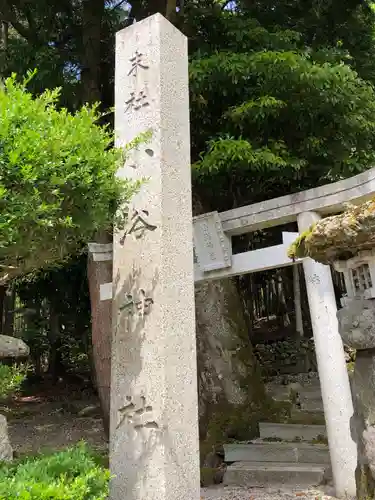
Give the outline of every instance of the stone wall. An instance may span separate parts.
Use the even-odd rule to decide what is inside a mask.
[[[262,374],[265,379],[279,375],[284,375],[313,372],[317,372],[317,367],[313,337],[309,339],[305,338],[302,339],[289,337],[287,338],[274,340],[263,342],[259,342],[254,345],[254,353],[259,362],[261,368]],[[349,371],[352,371],[352,366],[355,360],[355,350],[344,345],[345,352],[345,356]]]
[[[286,338],[284,339],[255,344],[254,348],[254,352],[259,361],[263,376],[266,378],[277,375],[287,374],[304,373],[311,371],[316,371],[316,360],[313,339]]]

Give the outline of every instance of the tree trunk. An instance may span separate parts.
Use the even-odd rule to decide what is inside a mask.
[[[230,438],[239,439],[248,439],[257,435],[257,425],[267,404],[265,390],[257,360],[253,352],[247,328],[241,300],[234,279],[202,283],[196,287],[196,318],[200,430],[202,459],[213,447]]]
[[[268,403],[258,363],[253,352],[242,301],[234,278],[215,281],[205,282],[196,286],[195,291],[198,379],[200,440],[201,444],[201,458],[203,462],[213,448],[229,438],[246,439],[253,437],[258,433],[257,424]],[[209,211],[209,207],[204,207],[197,193],[193,191],[193,207],[194,215]]]
[[[167,0],[166,4],[166,8],[165,17],[172,22],[173,22],[176,16],[176,10],[177,4],[176,0]]]
[[[49,333],[48,335],[50,344],[49,363],[48,372],[50,376],[51,374],[53,384],[57,384],[59,377],[63,375],[65,371],[62,361],[61,352],[60,350],[61,346],[61,334],[59,316],[53,303],[50,301],[49,314]]]
[[[101,36],[102,24],[105,0],[83,0],[83,25],[82,38],[83,50],[81,64],[82,97],[84,103],[92,104],[101,100],[100,81],[101,53]]]
[[[8,22],[4,21],[2,21],[1,24],[1,37],[2,49],[5,51],[7,51],[8,47],[9,27],[9,26]]]
[[[288,312],[287,302],[285,297],[283,277],[286,278],[285,275],[278,273],[276,278],[277,280],[277,292],[276,299],[282,312],[282,317],[283,325],[284,327],[288,327],[291,323]]]
[[[112,282],[112,273],[113,265],[112,260],[98,262],[93,260],[93,256],[91,254],[88,259],[88,276],[91,306],[92,340],[92,357],[95,375],[95,383],[99,396],[103,418],[103,423],[107,437],[109,433],[110,397],[111,371],[112,318],[112,300],[100,300],[100,285],[106,283]],[[99,240],[108,242],[109,238],[102,236]]]
[[[137,22],[147,17],[156,13],[160,13],[165,16],[166,16],[168,12],[172,10],[171,5],[173,5],[173,0],[155,0],[151,1],[135,0],[131,2],[132,7],[131,11],[131,15]]]
[[[91,256],[88,261],[88,277],[91,307],[92,337],[92,354],[95,376],[94,382],[97,388],[101,405],[105,432],[109,435],[110,389],[110,380],[111,346],[112,335],[111,328],[111,300],[100,301],[100,284],[112,281],[112,262],[94,262]],[[83,0],[83,33],[82,38],[83,44],[82,67],[82,87],[83,101],[92,104],[101,100],[100,68],[101,64],[101,34],[105,0]],[[107,243],[109,240],[107,235],[99,234],[95,239],[95,243]]]
[[[6,287],[4,286],[0,286],[0,334],[4,333],[3,332],[4,322],[4,309],[6,293]]]
[[[301,289],[300,285],[299,272],[300,266],[297,264],[293,266],[293,280],[294,296],[295,318],[295,324],[297,336],[300,338],[304,336],[303,319],[302,313],[301,298]]]
[[[6,290],[5,301],[4,306],[4,334],[8,335],[13,336],[14,332],[14,320],[15,298],[15,292],[13,286],[9,286]]]

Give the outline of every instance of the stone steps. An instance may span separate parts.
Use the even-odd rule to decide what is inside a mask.
[[[265,441],[261,442],[224,444],[225,462],[229,463],[236,462],[253,462],[294,463],[329,464],[330,460],[328,448],[326,444],[315,444],[295,442],[268,442]]]
[[[301,386],[301,389],[298,391],[300,395],[300,397],[308,399],[316,400],[320,400],[322,399],[320,386],[318,385],[315,385],[311,386]]]
[[[301,487],[305,488],[317,486],[330,477],[330,459],[328,445],[321,443],[326,440],[326,432],[319,379],[305,380],[298,377],[286,384],[273,382],[267,384],[267,392],[274,400],[292,403],[289,423],[280,423],[260,422],[259,427],[260,439],[245,443],[232,443],[224,445],[225,460],[227,467],[224,477],[224,484],[228,485],[248,487],[280,486],[285,485],[295,488]]]
[[[261,422],[259,425],[260,438],[265,439],[280,439],[283,441],[294,441],[298,440],[305,441],[311,441],[322,438],[326,439],[326,429],[324,425],[315,425],[293,424],[273,423]]]
[[[299,402],[307,405],[316,403],[317,408],[322,408],[322,399],[320,387],[318,383],[316,383],[306,386],[292,382],[291,384],[285,385],[267,384],[267,392],[275,401],[284,402],[291,402],[296,397]]]
[[[300,409],[293,409],[291,410],[291,414],[289,422],[290,424],[321,425],[325,425],[325,420],[323,411],[308,411]]]
[[[237,462],[228,466],[225,473],[223,481],[225,485],[248,487],[262,487],[272,485],[285,485],[293,487],[301,487],[305,488],[318,485],[322,483],[325,475],[325,466],[317,464],[292,463],[254,462]]]
[[[300,409],[307,412],[311,412],[315,413],[322,412],[322,414],[324,410],[323,405],[323,401],[321,400],[311,400],[303,399],[299,401],[299,403]]]

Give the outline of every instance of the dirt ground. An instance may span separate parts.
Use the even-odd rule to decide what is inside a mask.
[[[0,412],[7,416],[10,439],[16,456],[49,450],[57,450],[83,440],[98,451],[106,452],[109,448],[105,436],[100,415],[98,399],[90,389],[60,384],[52,387],[40,387],[31,390],[0,407]]]
[[[90,444],[97,452],[108,453],[108,443],[105,436],[100,415],[98,399],[90,389],[59,384],[58,386],[32,388],[20,396],[0,406],[0,412],[7,416],[11,442],[15,452],[15,457],[50,450],[58,450],[83,440]],[[275,489],[247,489],[220,486],[202,489],[201,500],[288,500],[294,498],[300,498],[304,500],[334,500],[329,491],[318,490],[310,491]]]

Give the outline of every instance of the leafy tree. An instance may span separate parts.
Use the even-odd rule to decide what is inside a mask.
[[[0,93],[0,260],[2,268],[1,280],[55,263],[81,250],[83,242],[88,241],[98,229],[111,229],[115,211],[119,203],[125,202],[136,188],[135,184],[117,179],[115,175],[122,152],[111,147],[113,138],[109,131],[95,124],[99,117],[95,107],[84,107],[73,115],[65,109],[58,110],[55,104],[59,91],[48,91],[35,98],[11,77],[7,79]],[[122,222],[125,216],[119,216],[118,223]]]
[[[221,14],[221,51],[218,46],[195,55],[190,66],[192,102],[192,130],[199,130],[199,134],[193,136],[193,153],[196,160],[195,169],[196,187],[206,199],[214,200],[215,208],[222,210],[235,206],[247,204],[353,175],[373,165],[374,157],[375,95],[372,85],[360,79],[353,69],[339,60],[340,55],[329,49],[324,52],[306,47],[300,48],[300,34],[289,30],[267,30],[254,19],[237,13],[227,12]]]
[[[63,87],[60,102],[75,110],[81,103],[101,100],[105,109],[113,105],[113,33],[128,24],[156,12],[168,13],[172,21],[189,36],[191,63],[191,86],[192,150],[194,164],[194,195],[203,210],[222,210],[291,192],[352,174],[370,166],[373,158],[373,88],[359,78],[353,69],[364,79],[374,80],[373,12],[357,0],[323,2],[279,1],[251,1],[188,0],[184,2],[135,0],[130,2],[130,13],[123,8],[125,3],[100,0],[19,2],[15,0],[4,0],[0,5],[0,17],[9,28],[3,53],[2,68],[6,72],[35,67],[41,68],[40,79],[34,79],[32,91],[37,92],[58,85]],[[91,262],[89,269],[90,290],[95,290],[112,275],[109,264],[105,275],[99,276]],[[102,336],[109,333],[110,312],[103,310],[101,326],[92,323]],[[92,292],[92,310],[102,310],[106,302],[96,303]],[[109,241],[102,235],[97,235],[97,241]],[[233,287],[222,300],[233,296]],[[202,296],[202,310],[209,303]]]
[[[20,389],[23,382],[26,376],[27,372],[27,365],[7,365],[0,363],[0,399],[6,398],[14,393]]]
[[[82,254],[78,257],[71,258],[62,265],[49,269],[31,273],[16,280],[13,285],[22,305],[18,312],[24,316],[24,325],[19,334],[29,346],[33,360],[35,375],[43,376],[42,358],[48,359],[48,372],[52,377],[52,381],[56,382],[59,376],[64,376],[67,370],[79,371],[82,367],[85,371],[89,368],[88,357],[90,350],[90,306],[88,290],[86,267],[86,255]]]
[[[375,12],[372,7],[372,2],[360,0],[332,0],[328,2],[319,2],[312,0],[283,0],[276,2],[272,0],[267,0],[259,2],[254,2],[250,0],[241,0],[236,4],[239,10],[256,19],[266,28],[273,29],[277,26],[281,29],[293,29],[301,34],[301,40],[305,47],[320,48],[335,48],[348,56],[347,61],[359,74],[363,78],[375,81],[375,66],[374,57],[375,53],[374,32]]]

